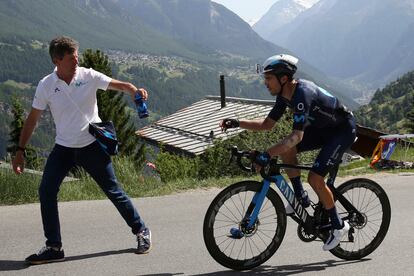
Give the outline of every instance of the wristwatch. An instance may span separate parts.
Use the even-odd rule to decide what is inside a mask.
[[[17,146],[16,149],[16,153],[18,151],[22,151],[23,152],[23,156],[26,157],[26,148],[24,147]]]

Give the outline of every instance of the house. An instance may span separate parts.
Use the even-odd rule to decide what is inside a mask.
[[[224,77],[220,75],[220,96],[209,96],[160,120],[137,131],[136,134],[150,144],[158,147],[161,143],[167,151],[179,154],[194,157],[202,154],[207,149],[213,146],[216,139],[227,139],[246,130],[243,129],[229,129],[226,133],[222,132],[219,126],[220,119],[228,118],[249,119],[264,118],[270,111],[274,105],[274,101],[228,97],[225,96]],[[386,134],[363,126],[357,125],[357,140],[348,152],[351,156],[358,155],[365,157],[370,157],[379,140],[379,136]]]
[[[157,146],[161,144],[168,151],[188,156],[194,157],[203,153],[207,148],[211,147],[216,139],[227,139],[245,130],[241,129],[230,129],[224,133],[219,126],[220,120],[227,118],[252,119],[265,117],[270,111],[274,105],[274,101],[259,100],[228,97],[223,101],[221,96],[207,96],[206,98],[163,118],[160,120],[137,131],[136,134],[150,144]]]

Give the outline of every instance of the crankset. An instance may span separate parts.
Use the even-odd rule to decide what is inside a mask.
[[[300,240],[302,240],[304,242],[311,242],[313,241],[318,237],[312,233],[310,233],[306,232],[304,227],[302,225],[298,225],[297,230],[297,234]]]

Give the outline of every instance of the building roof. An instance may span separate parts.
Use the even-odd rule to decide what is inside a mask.
[[[221,109],[221,98],[218,96],[207,96],[207,97],[160,120],[137,131],[136,134],[148,142],[155,145],[162,144],[167,150],[187,155],[194,156],[200,155],[218,139],[227,139],[245,130],[239,128],[235,129],[230,129],[225,133],[222,132],[219,126],[220,119],[229,118],[248,119],[263,118],[268,114],[274,105],[274,101],[226,97],[226,106]]]

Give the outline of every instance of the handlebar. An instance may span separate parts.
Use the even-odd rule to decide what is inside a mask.
[[[239,151],[236,145],[230,148],[231,152],[230,164],[236,159],[237,164],[243,171],[250,172],[255,172],[255,168],[253,164],[255,157],[252,155],[253,151]],[[297,169],[310,170],[312,167],[305,166],[277,163],[277,158],[273,158],[268,166],[261,168],[260,173],[263,178],[267,179],[271,176],[275,175],[280,174],[280,168],[292,168]],[[250,161],[250,166],[246,166],[242,161],[244,159]]]
[[[251,156],[251,152],[249,151],[239,151],[236,145],[230,148],[231,152],[231,156],[229,164],[230,163],[232,163],[236,158],[236,161],[239,167],[244,171],[250,172],[254,172],[255,170],[253,165],[253,161]],[[242,158],[248,158],[250,161],[251,166],[247,166],[242,163]]]

